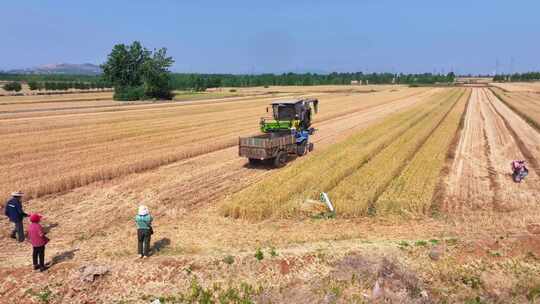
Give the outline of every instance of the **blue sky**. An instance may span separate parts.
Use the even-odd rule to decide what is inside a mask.
[[[231,1],[114,0],[104,1],[32,0],[16,1],[3,0],[0,6],[0,21],[2,32],[0,43],[0,69],[24,68],[51,63],[102,63],[114,44],[139,40],[148,48],[167,47],[176,62],[172,70],[179,72],[202,72],[251,73],[295,71],[337,72],[352,71],[429,72],[490,73],[495,71],[497,60],[500,72],[540,70],[540,1],[481,1],[431,1],[341,0],[329,1],[315,0]]]

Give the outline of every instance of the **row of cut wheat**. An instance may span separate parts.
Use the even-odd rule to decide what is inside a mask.
[[[299,161],[261,181],[229,197],[222,208],[222,213],[226,216],[238,217],[252,219],[261,219],[271,217],[291,217],[303,212],[303,206],[306,199],[314,199],[322,192],[327,192],[345,194],[340,187],[341,183],[356,175],[364,167],[370,167],[371,162],[383,151],[395,146],[394,142],[400,139],[415,138],[419,135],[414,132],[422,132],[427,129],[427,136],[431,131],[430,127],[426,126],[426,122],[440,120],[463,92],[461,89],[446,90],[427,99],[420,105],[411,110],[395,114],[386,119],[382,122],[372,126],[354,135],[347,140],[332,147],[303,161]],[[338,207],[339,212],[351,212],[347,206],[341,205],[339,200],[346,198],[338,196]],[[358,189],[361,185],[353,184],[354,189]]]

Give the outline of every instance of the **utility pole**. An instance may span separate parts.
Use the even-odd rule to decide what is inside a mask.
[[[514,66],[515,60],[513,56],[512,55],[510,62],[510,74],[514,74]]]

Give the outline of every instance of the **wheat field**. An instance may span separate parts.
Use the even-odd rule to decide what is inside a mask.
[[[122,105],[112,109],[108,107],[96,107],[92,109],[75,109],[67,112],[51,111],[24,113],[9,112],[1,107],[10,108],[13,104],[0,105],[0,143],[7,148],[0,151],[1,167],[3,174],[0,180],[0,193],[8,193],[16,189],[24,189],[30,198],[71,189],[97,181],[109,179],[154,168],[183,159],[237,145],[237,137],[258,133],[258,118],[266,115],[265,108],[273,100],[287,96],[266,96],[214,102],[130,105]],[[422,88],[417,89],[385,91],[363,94],[346,93],[330,95],[320,94],[321,114],[316,117],[319,122],[331,119],[418,94],[424,94],[429,90]],[[35,98],[32,106],[40,105]],[[80,101],[73,101],[76,106]]]
[[[413,109],[390,116],[382,122],[364,130],[344,141],[305,161],[296,163],[275,174],[270,178],[261,181],[231,196],[223,206],[222,213],[227,216],[251,219],[262,219],[270,217],[294,217],[302,213],[302,206],[306,199],[316,199],[321,192],[329,192],[336,201],[338,212],[351,215],[358,213],[365,214],[368,212],[359,212],[347,209],[354,204],[347,203],[346,198],[349,193],[343,190],[347,188],[357,191],[367,180],[352,180],[371,165],[373,159],[381,159],[380,153],[392,149],[399,151],[398,155],[408,155],[401,152],[402,146],[394,142],[400,140],[407,142],[409,138],[417,138],[419,142],[427,136],[461,95],[463,91],[459,89],[447,90],[426,98],[417,106]],[[414,153],[417,145],[412,144],[410,153]],[[426,125],[428,121],[433,124],[431,128]],[[415,133],[419,132],[425,132],[424,136]],[[343,182],[354,184],[344,186]],[[398,161],[397,166],[403,163]],[[392,174],[386,178],[392,178]]]

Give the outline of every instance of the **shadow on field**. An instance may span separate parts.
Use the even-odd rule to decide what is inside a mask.
[[[167,247],[171,244],[171,242],[169,238],[163,238],[157,241],[151,246],[150,251],[152,255],[162,250]]]
[[[250,163],[248,160],[243,166],[243,167],[248,169],[263,170],[267,171],[270,170],[279,169],[275,167],[274,168],[273,159],[267,159],[265,160],[259,160],[254,163]],[[294,161],[297,157],[298,156],[290,155],[287,160],[287,164]]]
[[[66,251],[56,255],[53,257],[50,263],[50,266],[52,266],[59,263],[71,260],[74,258],[75,252],[79,251],[79,249],[74,249],[72,250]]]

